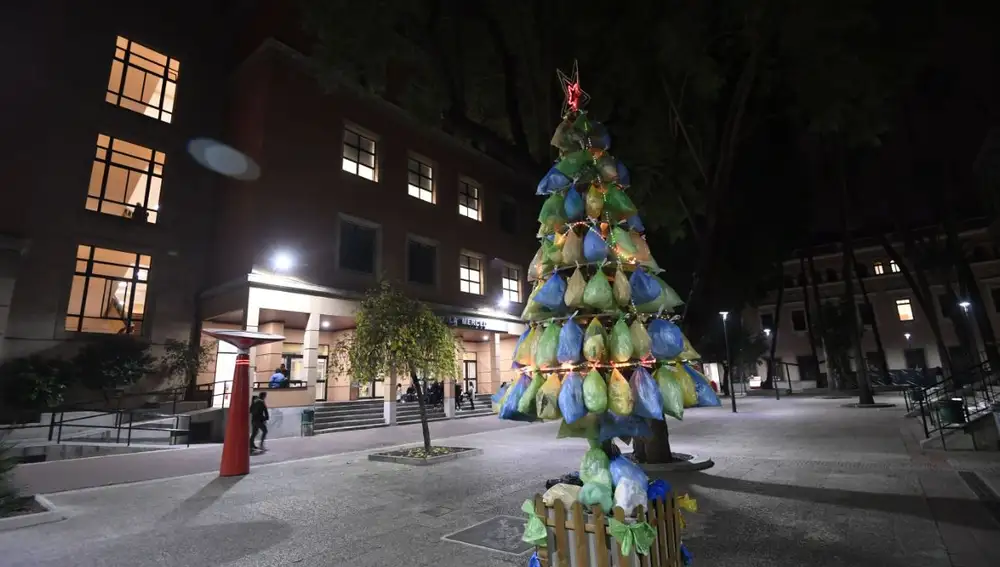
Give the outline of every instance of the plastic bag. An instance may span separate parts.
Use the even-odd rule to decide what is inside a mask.
[[[641,263],[647,263],[652,261],[652,255],[647,243],[641,234],[631,229],[628,233],[629,239],[630,239],[635,250],[635,259]]]
[[[515,384],[511,387],[501,407],[499,415],[500,419],[519,421],[533,421],[530,417],[520,413],[518,410],[520,400],[530,383],[530,378],[526,375],[522,374]]]
[[[495,414],[499,414],[504,402],[511,390],[511,387],[507,385],[503,385],[498,392],[491,397],[492,412]]]
[[[565,154],[559,162],[554,167],[566,176],[572,179],[578,178],[585,166],[593,162],[593,158],[589,151],[582,149]]]
[[[633,347],[631,340],[630,331],[628,326],[625,322],[624,318],[620,318],[613,327],[610,334],[610,354],[612,362],[626,362],[630,360],[632,355]]]
[[[570,424],[575,422],[585,416],[587,412],[583,396],[583,378],[576,372],[569,372],[563,379],[558,399],[559,410],[562,414],[565,423]]]
[[[512,368],[516,368],[525,364],[521,364],[519,361],[520,357],[519,352],[521,350],[522,346],[530,335],[532,329],[529,327],[521,334],[514,347],[512,356],[513,360],[512,364]]]
[[[615,506],[620,507],[626,516],[631,516],[639,506],[645,506],[647,502],[646,494],[647,484],[641,484],[629,478],[624,478],[621,482],[616,485],[614,492],[614,502]]]
[[[694,349],[687,337],[682,335],[683,339],[683,349],[679,356],[683,360],[689,361],[694,360],[700,360],[701,358],[700,354]]]
[[[645,228],[638,214],[634,214],[627,219],[627,224],[630,229],[636,231],[640,232],[644,232]]]
[[[679,366],[669,364],[664,366],[669,373],[670,377],[677,382],[681,389],[683,401],[683,406],[686,408],[697,406],[697,395],[694,383],[691,377]]]
[[[597,148],[602,150],[606,150],[610,148],[611,142],[610,136],[605,126],[599,122],[590,123],[589,144],[591,148]]]
[[[608,311],[615,307],[614,298],[612,288],[608,280],[603,271],[598,270],[591,278],[585,287],[583,301],[585,305],[594,309],[602,311]]]
[[[556,501],[561,501],[567,510],[577,502],[582,487],[574,485],[560,483],[553,486],[546,491],[542,496],[543,502],[547,507],[553,507]]]
[[[564,200],[564,210],[565,218],[570,221],[578,221],[582,219],[585,213],[585,208],[584,199],[577,190],[570,188],[566,193]]]
[[[596,369],[592,369],[587,375],[583,382],[583,392],[584,402],[586,409],[594,414],[600,414],[606,412],[608,405],[608,396],[607,385],[601,373]]]
[[[632,297],[636,304],[644,304],[653,301],[659,296],[662,291],[660,286],[656,279],[648,274],[641,268],[634,271],[629,279],[629,284]]]
[[[624,377],[617,368],[612,369],[608,385],[608,410],[613,413],[619,416],[629,416],[633,413],[634,407],[634,401],[628,381]]]
[[[638,318],[629,326],[631,340],[633,348],[633,357],[640,360],[649,358],[651,351],[651,339],[642,322]]]
[[[616,487],[624,479],[629,479],[644,487],[649,484],[648,476],[639,465],[624,456],[620,455],[610,460],[609,469],[611,473],[613,483]]]
[[[668,482],[662,479],[656,479],[649,483],[647,490],[647,498],[652,501],[665,500],[668,494],[671,492],[672,488]]]
[[[550,141],[551,145],[565,152],[577,150],[583,147],[586,136],[570,122],[564,119],[557,128]]]
[[[659,318],[651,320],[648,326],[648,330],[651,341],[651,350],[654,357],[661,360],[668,360],[676,358],[683,351],[684,345],[684,338],[679,327],[668,320]]]
[[[561,416],[558,404],[559,395],[561,388],[561,383],[558,374],[554,373],[550,373],[538,391],[536,398],[536,410],[538,418],[545,420],[552,420],[559,419]]]
[[[683,305],[684,301],[676,291],[658,276],[652,276],[660,283],[663,294],[665,306],[667,310],[673,311],[676,307]]]
[[[721,402],[711,386],[707,378],[694,368],[688,364],[684,364],[683,367],[694,383],[697,397],[697,405],[700,407],[714,407],[721,406]]]
[[[679,382],[674,377],[669,365],[663,364],[655,372],[654,377],[658,385],[661,399],[663,406],[664,414],[679,420],[683,420],[684,404],[684,399],[683,390]]]
[[[550,195],[543,204],[538,217],[538,221],[546,234],[556,232],[559,228],[565,224],[564,197],[561,193],[557,192]]]
[[[556,168],[552,167],[539,182],[536,189],[536,195],[547,195],[571,185],[572,183],[571,179]]]
[[[631,298],[631,292],[628,279],[625,275],[623,270],[619,268],[616,270],[612,286],[614,299],[619,306],[626,307],[630,304]]]
[[[535,285],[526,302],[525,307],[521,315],[521,320],[534,321],[547,318],[552,316],[551,312],[542,305],[534,300],[541,289],[545,282],[539,280]]]
[[[599,424],[599,415],[588,413],[581,418],[569,424],[564,421],[561,423],[557,434],[557,438],[582,438],[596,441],[599,434],[598,422]]]
[[[637,251],[628,232],[620,227],[616,226],[611,229],[611,239],[614,244],[615,253],[618,259],[624,262],[630,262],[634,260]]]
[[[604,484],[592,483],[590,484],[584,484],[579,493],[578,497],[578,501],[586,506],[588,506],[593,510],[595,506],[599,506],[603,512],[607,513],[611,511],[613,507],[613,492],[610,484]]]
[[[610,461],[608,457],[601,448],[592,448],[587,451],[582,458],[579,470],[580,479],[584,482],[584,486],[591,484],[597,484],[606,486],[610,489],[613,485],[610,469]]]
[[[587,262],[583,253],[583,240],[571,227],[565,237],[561,252],[561,264],[570,266]]]
[[[618,183],[624,187],[630,186],[630,174],[628,170],[624,164],[620,160],[617,164],[618,174]]]
[[[554,237],[550,239],[548,238],[543,239],[540,247],[540,251],[543,263],[550,271],[562,263],[562,250],[556,245]],[[540,277],[544,277],[548,272],[540,274]]]
[[[538,338],[540,337],[541,332],[537,326],[531,326],[527,337],[516,352],[516,362],[524,366],[530,366],[534,364],[534,352],[537,345]]]
[[[557,365],[557,355],[561,330],[561,324],[554,322],[547,325],[538,340],[533,357],[535,366],[540,367],[552,367]]]
[[[608,412],[603,415],[599,425],[599,442],[603,443],[614,438],[619,438],[623,440],[628,440],[636,438],[648,438],[652,436],[652,431],[649,425],[645,419],[635,416],[619,416],[611,412]]]
[[[554,311],[558,311],[564,307],[563,301],[566,289],[566,283],[562,276],[558,273],[551,276],[541,287],[533,300],[548,309]]]
[[[585,211],[587,216],[593,219],[597,219],[600,218],[604,207],[604,191],[597,185],[591,185],[586,193],[585,202]]]
[[[564,296],[564,301],[566,306],[572,308],[584,307],[584,294],[587,282],[579,268],[577,268],[567,282],[566,292]]]
[[[644,367],[637,367],[630,378],[630,383],[635,403],[633,415],[663,421],[664,409],[658,386],[656,382]]]
[[[583,255],[587,262],[595,263],[603,261],[607,258],[608,250],[607,244],[599,231],[592,227],[587,230],[583,243]]]
[[[597,159],[596,165],[598,173],[602,181],[606,183],[609,183],[617,180],[618,172],[616,165],[616,160],[609,154],[605,153]]]
[[[575,363],[579,362],[582,356],[582,351],[584,332],[578,323],[571,318],[564,323],[560,332],[557,355],[557,359],[559,363]]]
[[[637,213],[637,209],[632,201],[625,192],[615,186],[611,186],[605,194],[605,210],[610,216],[612,220],[617,221],[625,220]]]
[[[540,247],[531,261],[528,268],[527,277],[528,281],[534,281],[547,274],[552,271],[554,265],[546,259],[543,253],[543,247]]]
[[[518,403],[517,409],[518,413],[526,416],[535,417],[537,412],[535,405],[537,393],[540,388],[543,384],[545,380],[541,372],[535,371],[530,383],[525,390]]]
[[[607,360],[608,353],[607,344],[607,337],[604,329],[599,319],[594,317],[588,325],[584,335],[583,354],[585,359],[590,362],[599,363]]]

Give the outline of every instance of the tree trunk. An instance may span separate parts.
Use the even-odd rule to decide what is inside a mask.
[[[812,356],[815,365],[815,369],[808,369],[816,372],[816,378],[818,381],[819,366],[819,362],[817,345],[815,333],[815,323],[811,309],[810,303],[810,295],[806,275],[807,271],[806,266],[805,255],[800,255],[800,268],[803,278],[801,288],[804,304],[804,308],[806,317],[808,338]],[[817,304],[817,310],[821,312],[821,307]],[[800,367],[800,381],[802,378],[802,370]],[[810,279],[813,274],[809,274]]]
[[[781,310],[783,305],[784,293],[784,283],[783,270],[779,270],[781,283],[779,286],[774,317],[775,325],[771,332],[769,357],[767,363],[767,376],[765,380],[761,385],[761,389],[771,389],[777,387],[774,380],[774,362],[777,344],[779,335]],[[779,269],[782,264],[779,263]]]
[[[971,303],[969,311],[979,330],[986,356],[992,370],[1000,367],[1000,352],[997,348],[995,335],[988,316],[985,310],[985,304],[978,283],[972,270],[961,249],[953,216],[950,211],[946,215],[945,227],[946,231],[946,244],[955,266],[958,279],[965,289],[968,295],[967,300]],[[974,351],[978,351],[974,334],[970,332]]]
[[[813,252],[811,244],[807,246],[807,257],[809,269],[809,277],[817,309],[817,315],[816,322],[821,332],[821,339],[823,343],[824,356],[827,364],[827,386],[832,389],[834,385],[832,377],[830,358],[829,352],[826,346],[824,335],[826,327],[824,319],[824,313],[823,304],[818,286],[818,275],[816,271]],[[816,360],[816,369],[819,374],[820,371],[820,362],[818,358]],[[818,381],[821,376],[817,376]]]
[[[668,463],[673,461],[669,438],[669,434],[668,427],[665,421],[657,420],[647,420],[652,428],[653,435],[650,439],[633,439],[633,444],[636,458],[638,462],[650,464],[661,463]]]
[[[879,374],[881,375],[884,385],[891,385],[891,379],[889,375],[887,364],[887,360],[877,321],[874,315],[874,310],[866,289],[861,273],[855,267],[855,271],[860,289],[866,306],[868,311],[872,316],[872,322],[871,322],[873,334],[876,344],[879,367]]]
[[[868,377],[867,370],[864,360],[861,338],[861,327],[858,323],[858,311],[855,302],[853,284],[856,265],[850,228],[850,201],[847,187],[846,166],[842,157],[840,164],[840,177],[842,201],[843,256],[842,276],[845,285],[844,292],[850,330],[850,337],[856,363],[856,371],[860,404],[874,404],[873,392]]]
[[[425,451],[429,454],[431,450],[431,442],[426,410],[426,405],[421,384],[414,369],[410,369],[412,383],[413,383],[418,402],[420,420]]]

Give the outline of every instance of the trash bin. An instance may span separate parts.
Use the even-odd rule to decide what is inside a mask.
[[[314,432],[315,410],[311,408],[307,408],[302,411],[301,416],[301,436],[313,436]]]
[[[966,422],[965,415],[963,398],[951,398],[941,402],[941,406],[939,410],[940,419],[942,424],[961,424]]]

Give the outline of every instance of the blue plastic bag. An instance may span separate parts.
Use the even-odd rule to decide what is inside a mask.
[[[657,479],[649,483],[647,490],[647,498],[652,501],[660,500],[664,500],[671,490],[671,485],[666,481],[661,479]]]
[[[564,377],[560,390],[558,400],[559,409],[566,423],[570,424],[585,416],[587,412],[583,397],[583,378],[576,372],[570,372]]]
[[[569,319],[563,326],[560,332],[559,342],[557,354],[557,360],[561,363],[576,363],[581,359],[584,334],[583,330],[573,319]]]
[[[536,295],[533,300],[551,310],[557,310],[563,307],[563,300],[566,289],[566,281],[558,274],[553,274],[542,286]]]
[[[610,470],[614,486],[618,485],[621,479],[628,478],[634,481],[641,486],[648,486],[649,480],[645,472],[635,463],[623,456],[619,455],[611,460],[610,465]]]
[[[628,170],[621,161],[617,161],[617,167],[618,181],[620,185],[625,186],[630,186],[630,174]]]
[[[534,552],[529,559],[528,567],[541,567],[541,563],[539,558],[537,552]]]
[[[512,387],[513,389],[500,409],[499,415],[500,419],[518,421],[534,421],[531,417],[520,413],[517,409],[520,399],[524,394],[531,382],[531,378],[523,373]]]
[[[504,384],[499,390],[499,391],[491,396],[491,403],[495,405],[499,403],[503,398],[506,391],[509,386]]]
[[[571,187],[567,192],[564,201],[564,211],[567,219],[571,221],[578,221],[582,219],[585,213],[585,206],[583,198],[577,190]]]
[[[629,228],[638,232],[644,232],[645,228],[638,214],[630,216],[626,221],[627,225]]]
[[[667,360],[672,359],[680,355],[684,347],[684,337],[679,327],[673,323],[665,319],[654,319],[647,325],[647,331],[651,340],[651,352],[656,359],[660,359]]]
[[[589,262],[599,262],[605,260],[608,254],[608,247],[606,242],[598,231],[591,227],[587,231],[587,233],[584,238],[583,249],[585,259]]]
[[[664,421],[664,409],[658,385],[646,368],[639,366],[633,371],[630,381],[634,402],[633,415]]]
[[[600,122],[591,122],[590,143],[591,148],[597,148],[607,150],[610,148],[611,142],[610,136],[606,128]]]
[[[638,305],[647,303],[656,299],[662,291],[658,281],[652,277],[643,269],[639,268],[630,276],[629,283],[631,294],[631,298],[634,304]]]
[[[514,360],[511,367],[512,369],[516,369],[522,366],[517,362],[516,357],[518,350],[531,332],[530,325],[525,331],[519,338],[512,352],[514,353]]]
[[[536,191],[536,195],[547,195],[571,185],[571,180],[553,165],[538,184]]]
[[[697,399],[697,407],[714,407],[721,406],[721,402],[706,378],[699,372],[686,363],[682,365],[694,383]]]
[[[599,427],[599,442],[603,443],[614,438],[647,438],[652,436],[652,431],[646,420],[640,417],[632,415],[624,417],[620,416],[609,411],[603,414]]]

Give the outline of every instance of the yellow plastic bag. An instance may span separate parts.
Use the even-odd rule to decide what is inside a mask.
[[[534,363],[533,353],[537,342],[541,332],[538,326],[533,326],[526,338],[518,348],[515,359],[517,363],[523,366],[532,366]]]
[[[629,231],[629,237],[636,251],[635,254],[635,259],[641,263],[649,262],[653,259],[648,245],[642,235],[634,231]]]
[[[677,358],[686,361],[691,361],[700,360],[701,358],[700,354],[695,350],[686,336],[683,336],[683,350]]]
[[[639,359],[645,359],[651,356],[651,339],[644,324],[637,318],[629,327],[633,350],[633,357]]]
[[[611,330],[610,337],[610,348],[611,360],[615,362],[625,362],[629,361],[632,355],[633,349],[629,327],[625,322],[624,318],[620,318]]]
[[[584,357],[590,362],[598,363],[607,360],[608,349],[607,348],[607,337],[602,324],[599,319],[595,317],[589,323],[585,332],[583,350]]]
[[[561,418],[561,414],[558,404],[558,398],[561,387],[561,381],[557,373],[550,373],[536,395],[536,410],[538,418],[544,420],[553,420]]]
[[[571,308],[580,308],[584,306],[584,293],[587,281],[578,267],[567,281],[567,286],[564,298],[564,303]]]
[[[612,287],[615,301],[617,302],[619,306],[626,307],[631,303],[631,289],[629,281],[620,265],[615,274]]]
[[[562,264],[569,266],[586,263],[583,254],[583,239],[578,235],[572,227],[571,227],[563,238],[562,247]]]
[[[588,414],[569,425],[563,421],[560,426],[557,434],[557,438],[567,438],[571,437],[592,440],[597,440],[599,435],[599,424],[598,415],[589,412]]]
[[[592,184],[586,193],[585,202],[585,209],[588,217],[596,219],[600,218],[602,212],[604,207],[604,193],[598,185]]]
[[[629,383],[616,367],[612,371],[608,384],[608,410],[620,416],[628,416],[632,414],[634,407],[634,401]]]
[[[663,368],[667,371],[673,380],[680,385],[683,396],[683,403],[685,408],[693,407],[697,405],[697,394],[694,382],[690,375],[680,365],[666,364]]]
[[[580,491],[582,487],[574,485],[560,483],[553,486],[546,491],[542,496],[543,501],[547,507],[552,507],[557,500],[562,502],[568,511],[576,502]]]

